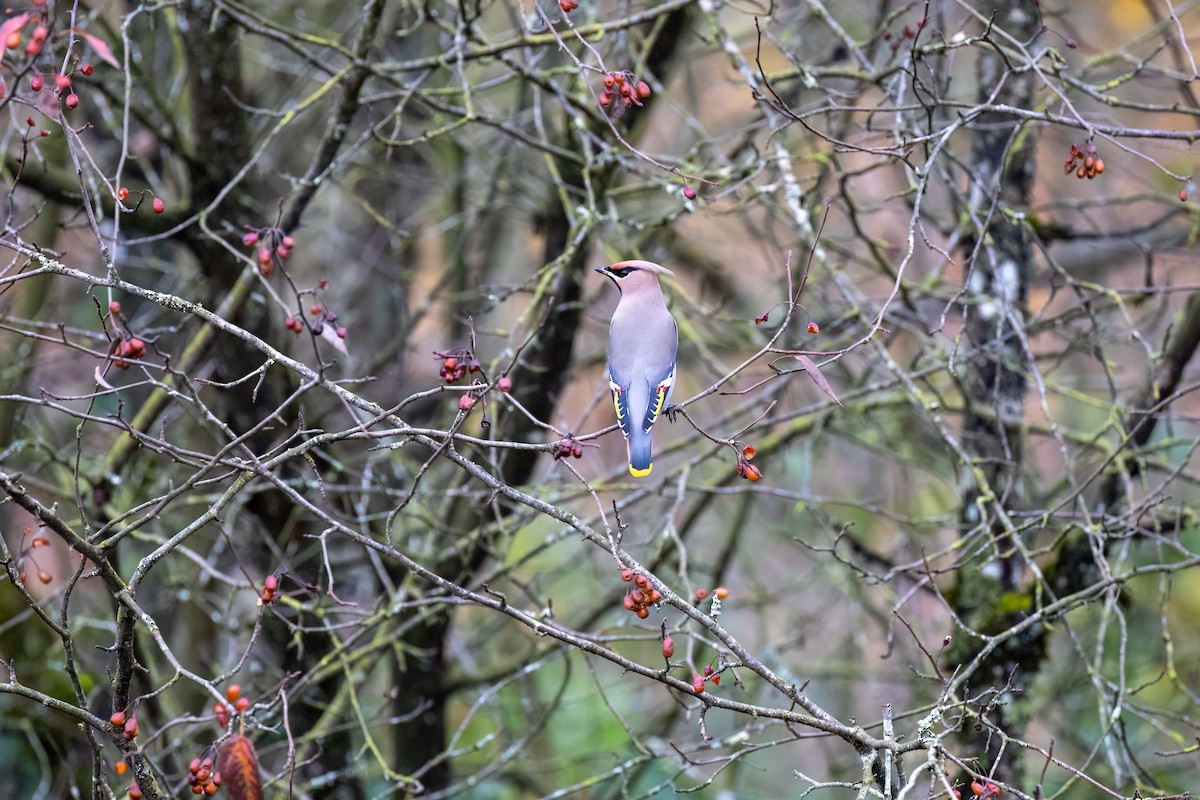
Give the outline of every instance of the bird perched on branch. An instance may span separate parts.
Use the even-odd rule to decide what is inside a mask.
[[[669,401],[675,380],[678,337],[677,326],[666,305],[658,279],[659,274],[674,275],[671,271],[655,263],[631,259],[595,270],[611,279],[620,291],[620,300],[611,320],[608,350],[608,374],[618,423],[626,440],[630,473],[637,478],[648,476],[652,469],[652,430],[655,422]]]

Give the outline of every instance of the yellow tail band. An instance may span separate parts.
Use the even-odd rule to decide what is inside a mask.
[[[636,468],[631,464],[629,466],[629,472],[635,477],[642,478],[650,475],[653,467],[652,463],[644,470]]]

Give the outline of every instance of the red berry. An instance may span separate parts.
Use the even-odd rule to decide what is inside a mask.
[[[496,386],[499,391],[507,393],[512,389],[512,380],[505,375],[498,380]]]
[[[696,197],[696,193],[694,189],[689,186],[685,186],[682,193],[685,198],[689,200],[694,200]]]
[[[130,786],[128,790],[128,794],[131,800],[140,800],[143,796],[139,786],[135,780]]]
[[[746,464],[743,471],[742,477],[751,482],[756,482],[762,478],[762,473],[759,468],[751,464]]]
[[[1188,190],[1184,189],[1179,192],[1179,199],[1184,202],[1188,201]]]
[[[769,312],[764,312],[757,316],[754,321],[756,325],[760,325],[768,321],[769,317]]]
[[[703,601],[708,595],[708,589],[701,588],[696,590],[695,595],[697,601]]]
[[[743,449],[742,454],[743,458],[747,461],[751,460],[757,455],[757,451],[755,447],[751,445],[748,445]]]
[[[458,405],[459,410],[465,412],[469,412],[473,407],[475,403],[475,398],[469,394],[464,394],[459,398]]]
[[[232,702],[237,700],[241,695],[240,685],[234,684],[228,687],[226,691],[226,696],[228,700]]]
[[[21,36],[19,31],[12,31],[6,38],[5,44],[8,49],[15,49],[19,47],[21,42]]]
[[[123,201],[127,199],[129,195],[129,190],[125,187],[120,187],[118,191],[118,200]]]
[[[44,76],[40,73],[36,73],[31,77],[30,84],[32,91],[36,92],[40,92],[44,86]]]
[[[123,761],[118,761],[114,768],[115,771],[118,776],[124,775],[127,770],[127,764]]]
[[[152,204],[152,209],[154,213],[159,214],[163,213],[165,209],[164,201],[158,197],[154,197]]]
[[[64,91],[70,87],[71,83],[70,79],[67,75],[59,73],[55,77],[56,88],[61,91]]]
[[[674,643],[672,638],[668,635],[662,640],[662,653],[665,659],[671,658],[674,654]]]
[[[599,102],[601,106],[606,108],[610,106],[612,102],[612,97],[611,92],[607,90],[601,94],[599,98]]]
[[[110,302],[108,307],[110,312],[115,314],[121,312],[121,307],[119,302],[114,300]]]
[[[126,716],[124,712],[117,711],[110,716],[110,724],[116,727],[123,727],[126,721]]]
[[[634,574],[633,570],[629,568],[624,568],[621,573],[621,577],[624,582],[630,582],[634,579]]]
[[[242,244],[246,247],[253,247],[258,243],[259,237],[257,232],[248,232],[242,236]]]
[[[38,569],[37,576],[40,582],[47,584],[51,582],[52,578],[51,574],[44,570]]]
[[[235,704],[235,708],[237,712],[241,713],[246,711],[250,706],[250,701],[246,698],[243,697],[238,699]]]
[[[286,260],[290,258],[291,250],[290,248],[282,244],[277,246],[275,250],[276,255],[282,260]]]
[[[89,64],[83,64],[80,69],[80,72],[85,76],[90,76],[94,73],[94,69],[93,65]]]
[[[623,599],[623,604],[626,609],[633,612],[637,605],[630,595],[626,595]]]
[[[639,99],[643,100],[648,98],[651,94],[651,90],[647,83],[643,81],[639,81],[636,87],[636,94]]]
[[[581,445],[577,444],[573,445],[572,453],[573,457],[577,459],[581,458],[583,454],[583,450]]]
[[[820,329],[818,324],[814,322],[809,322],[807,328],[808,333],[814,335],[819,333]]]
[[[444,359],[443,366],[447,371],[452,371],[456,369],[458,365],[458,359],[451,357]]]
[[[714,685],[719,685],[721,678],[719,674],[713,674],[710,679]]]
[[[293,237],[289,235],[285,235],[282,239],[282,245],[290,249],[290,248],[294,247],[295,241]]]
[[[279,586],[278,577],[271,573],[264,578],[264,589],[271,592],[277,591]]]
[[[713,593],[716,598],[720,600],[725,600],[729,595],[729,590],[723,586],[719,586],[713,590]]]
[[[578,0],[559,0],[559,4],[561,9],[564,13],[568,13],[578,8]]]
[[[70,92],[67,96],[65,100],[65,104],[68,109],[74,109],[78,106],[79,100],[78,96],[74,92]]]
[[[697,694],[701,694],[704,690],[704,678],[699,674],[694,672],[693,681],[693,691]]]
[[[344,339],[347,334],[347,328],[343,326],[338,326],[335,331],[336,335],[339,339]]]
[[[649,612],[644,605],[637,608],[635,612],[636,616],[640,619],[645,619],[649,616]]]
[[[606,74],[603,79],[603,83],[606,89],[612,89],[615,84],[616,80],[614,75],[610,74]]]
[[[314,316],[319,315],[324,311],[323,305],[318,304],[313,304],[310,308],[309,313]]]

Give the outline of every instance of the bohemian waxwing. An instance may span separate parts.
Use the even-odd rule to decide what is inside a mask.
[[[678,336],[676,323],[667,308],[658,278],[659,274],[673,275],[671,271],[657,264],[637,259],[595,269],[615,282],[621,297],[611,320],[608,351],[608,375],[617,419],[626,440],[630,473],[637,478],[648,476],[652,469],[652,431],[654,423],[668,402],[674,385]]]

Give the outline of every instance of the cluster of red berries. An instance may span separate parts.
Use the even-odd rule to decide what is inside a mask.
[[[217,724],[222,728],[227,728],[232,713],[243,713],[250,708],[250,701],[246,698],[241,696],[240,686],[233,684],[226,690],[226,697],[229,703],[217,702],[213,709]]]
[[[109,719],[111,726],[122,729],[122,735],[125,741],[131,741],[137,737],[139,733],[139,726],[135,715],[126,715],[123,711],[113,712]]]
[[[162,214],[165,210],[165,206],[164,202],[161,198],[154,196],[151,204],[153,212],[157,214]],[[123,202],[128,198],[130,193],[128,189],[122,186],[118,189],[117,196],[119,201]],[[146,195],[150,190],[141,191],[138,203],[133,210],[136,211],[140,206]]]
[[[220,772],[213,772],[213,762],[211,758],[200,759],[196,758],[189,763],[188,782],[193,795],[215,795],[222,782]]]
[[[578,0],[559,0],[560,9],[565,13],[569,13],[578,8],[579,4]]]
[[[260,595],[259,601],[259,605],[266,605],[271,603],[278,598],[279,590],[279,581],[277,576],[273,574],[269,574],[264,579],[264,587]]]
[[[242,236],[242,245],[248,248],[257,248],[256,253],[258,268],[261,275],[268,277],[273,271],[276,264],[290,259],[295,242],[294,238],[275,228],[263,228],[249,231]]]
[[[32,539],[28,548],[23,552],[21,557],[18,561],[19,566],[24,563],[27,556],[37,568],[36,576],[41,583],[46,584],[51,583],[52,575],[40,567],[29,553],[32,549],[49,546],[50,541],[44,534],[44,528],[39,527]],[[35,532],[32,525],[26,525],[23,530],[23,536],[27,536]],[[27,572],[23,569],[20,575],[20,582],[25,583],[27,579]]]
[[[715,671],[711,665],[704,666],[703,676],[699,673],[693,673],[693,691],[697,694],[701,694],[704,690],[704,685],[706,681],[710,681],[715,685],[719,685],[721,678],[719,673]]]
[[[757,454],[756,448],[751,445],[746,445],[738,456],[737,467],[737,474],[741,477],[751,482],[756,482],[762,478],[762,473],[759,468],[750,463]]]
[[[729,595],[729,590],[723,586],[718,586],[710,592],[718,600],[725,600]],[[709,589],[700,588],[695,591],[696,602],[700,602],[706,599],[710,593]]]
[[[473,375],[481,372],[481,366],[478,360],[468,354],[462,353],[455,355],[447,351],[438,351],[433,354],[434,360],[441,360],[442,364],[438,376],[447,383],[454,383],[463,378],[469,373]]]
[[[1064,164],[1064,174],[1070,175],[1073,171],[1078,179],[1093,179],[1098,175],[1103,173],[1105,168],[1103,160],[1097,156],[1095,145],[1089,142],[1085,147],[1081,148],[1075,144],[1070,145],[1069,155]]]
[[[41,19],[30,14],[26,13],[7,19],[3,25],[4,37],[4,48],[14,50],[20,47],[22,39],[21,32],[31,20],[38,19],[25,50],[27,56],[34,57],[41,54],[48,36],[48,29]],[[43,8],[46,4],[46,0],[33,0],[33,5],[38,8]]]
[[[992,782],[980,783],[976,781],[971,781],[971,789],[974,795],[982,800],[994,800],[999,798],[1001,791],[1000,787],[996,784]],[[961,800],[961,792],[954,788],[953,793],[956,800]]]
[[[127,369],[130,365],[126,358],[139,359],[145,355],[145,343],[135,336],[123,337],[116,344],[113,350],[113,365],[121,369]]]
[[[610,72],[603,77],[604,89],[600,95],[599,100],[601,107],[609,110],[612,117],[619,118],[624,114],[631,105],[642,106],[642,101],[648,98],[651,94],[651,89],[645,81],[636,81],[631,73],[625,72]]]
[[[915,29],[908,24],[904,25],[901,31],[900,37],[894,37],[890,31],[884,33],[883,37],[884,41],[891,43],[890,48],[892,52],[896,52],[901,46],[904,40],[914,39],[919,32],[926,26],[926,18],[922,16],[918,18]]]
[[[47,137],[51,135],[51,131],[47,129],[40,129],[38,135],[41,137]],[[27,117],[26,121],[28,129],[31,129],[36,125],[32,117]]]
[[[75,109],[79,103],[79,96],[72,90],[71,75],[63,73],[57,73],[54,78],[55,82],[55,88],[64,98],[64,105],[69,109]],[[30,89],[35,93],[41,92],[45,85],[45,79],[43,73],[35,72],[30,79]],[[44,26],[39,25],[35,29],[29,46],[37,45],[39,52],[44,39],[44,32],[41,40],[37,39],[39,31],[45,31]],[[91,76],[94,72],[94,66],[85,63],[78,69],[83,76]],[[14,32],[9,38],[16,34],[19,44],[19,33]]]
[[[567,437],[555,442],[551,450],[552,459],[556,461],[567,457],[582,458],[583,452],[583,448],[581,444],[570,437]]]
[[[631,568],[622,569],[621,576],[622,580],[627,583],[632,583],[634,588],[627,590],[623,603],[625,609],[633,613],[640,619],[646,619],[649,615],[649,606],[662,602],[662,596],[658,589],[653,588],[646,576],[635,572]],[[666,655],[668,639],[664,639],[664,656],[670,658]],[[670,648],[673,654],[673,641]]]

